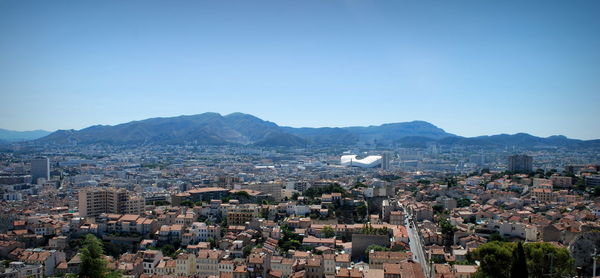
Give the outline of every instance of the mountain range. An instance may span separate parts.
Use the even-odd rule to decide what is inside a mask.
[[[160,118],[154,118],[115,125],[97,125],[79,130],[59,130],[32,142],[36,144],[88,144],[101,143],[122,145],[137,144],[186,144],[215,145],[234,144],[264,146],[351,145],[360,144],[375,144],[385,146],[395,145],[406,146],[424,146],[430,143],[445,145],[456,145],[492,147],[518,146],[525,147],[600,147],[600,140],[585,140],[570,139],[564,136],[538,137],[523,133],[473,137],[463,137],[449,133],[430,123],[423,121],[417,121],[385,124],[377,126],[353,127],[296,128],[281,126],[248,114],[236,113],[223,116],[217,113],[205,113],[196,115]]]
[[[43,130],[23,131],[17,131],[2,129],[0,129],[0,142],[15,142],[33,140],[49,135],[51,132]]]

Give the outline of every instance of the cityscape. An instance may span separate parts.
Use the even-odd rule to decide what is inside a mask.
[[[0,3],[0,75],[0,277],[15,278],[70,277],[193,278],[487,278],[600,277],[600,114],[597,106],[600,94],[600,3],[593,1],[381,1],[129,1],[6,1]]]
[[[550,141],[529,147],[520,140],[514,145],[496,146],[478,143],[446,144],[434,139],[420,145],[408,140],[385,144],[368,137],[357,140],[354,144],[309,142],[307,136],[294,140],[268,140],[246,145],[230,143],[199,144],[192,142],[179,144],[114,142],[85,142],[84,131],[60,131],[29,141],[18,141],[3,147],[0,181],[3,189],[1,255],[9,262],[3,273],[20,276],[53,277],[77,274],[82,266],[81,249],[90,234],[101,241],[108,270],[132,277],[474,277],[499,266],[510,272],[512,253],[502,261],[486,262],[486,248],[514,248],[520,242],[532,257],[535,249],[543,250],[541,257],[531,258],[532,277],[589,275],[593,272],[594,246],[600,245],[599,226],[600,209],[595,199],[600,193],[600,155],[597,145],[577,143],[559,147]],[[251,122],[265,123],[254,116],[237,113],[244,121],[245,132],[239,132],[238,137],[245,138],[247,134],[259,135],[264,130],[247,130]],[[95,133],[94,138],[101,138],[119,125]],[[132,138],[135,129],[127,129],[119,138]],[[553,260],[554,268],[542,268]],[[138,138],[150,143],[152,137]]]

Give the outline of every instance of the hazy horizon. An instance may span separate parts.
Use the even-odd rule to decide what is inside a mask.
[[[208,111],[219,111],[222,115],[240,111],[284,126],[301,127],[323,127],[362,126],[418,120],[428,121],[450,133],[468,137],[522,132],[542,137],[560,135],[580,139],[599,139],[600,67],[600,2],[591,0],[571,1],[381,1],[261,1],[243,2],[159,1],[151,0],[84,2],[56,1],[0,1],[0,32],[4,35],[0,47],[0,128],[12,130],[36,130],[79,129],[98,124],[113,125],[148,118],[198,114]]]

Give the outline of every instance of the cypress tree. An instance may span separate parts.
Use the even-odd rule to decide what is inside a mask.
[[[526,259],[524,250],[523,246],[521,242],[519,242],[517,246],[518,247],[513,250],[512,256],[513,255],[511,267],[511,278],[526,278],[528,277],[528,273]]]

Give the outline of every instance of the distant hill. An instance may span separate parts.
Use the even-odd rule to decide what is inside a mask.
[[[418,136],[436,139],[454,135],[446,133],[441,129],[427,122],[417,121],[405,123],[385,124],[380,126],[335,128],[303,128],[281,127],[274,123],[260,119],[251,115],[240,113],[235,113],[224,116],[216,113],[205,113],[196,115],[162,118],[154,118],[111,126],[98,125],[78,130],[60,130],[36,141],[40,143],[63,144],[88,144],[92,143],[125,144],[236,144],[267,146],[293,146],[343,144],[354,144],[360,141],[373,141],[386,142],[409,136]]]
[[[544,138],[535,136],[525,133],[518,133],[513,135],[505,134],[486,136],[481,136],[468,138],[464,137],[444,138],[438,141],[439,144],[444,145],[455,145],[491,147],[516,146],[527,148],[538,147],[592,147],[599,146],[598,143],[594,144],[593,140],[587,141],[575,139],[570,139],[564,136],[557,135]]]
[[[196,115],[161,118],[154,118],[111,126],[94,126],[79,130],[62,130],[58,131],[38,140],[39,143],[70,144],[74,143],[81,144],[99,143],[116,144],[203,144],[208,145],[231,144],[252,144],[267,145],[290,146],[307,144],[303,139],[285,132],[275,124],[246,114],[236,113],[225,116],[215,113],[204,113]]]
[[[281,127],[284,131],[304,139],[314,144],[319,145],[334,145],[338,144],[349,145],[356,144],[359,140],[359,135],[351,132],[343,128],[332,128],[328,127],[320,128],[303,128]]]
[[[432,124],[424,121],[411,121],[413,122],[393,123],[385,124],[377,126],[359,127],[327,128],[296,128],[286,127],[284,128],[287,132],[306,139],[316,144],[354,144],[360,142],[384,144],[389,144],[407,137],[418,137],[430,139],[439,139],[449,137],[455,137],[456,135],[448,133]]]
[[[52,132],[43,130],[25,131],[17,131],[2,129],[0,129],[0,142],[13,142],[33,140],[46,136]]]
[[[492,147],[518,146],[525,147],[567,147],[600,148],[600,140],[592,140],[586,141],[567,138],[563,136],[554,136],[543,138],[523,133],[473,137],[463,137],[448,133],[433,124],[423,121],[417,121],[385,124],[377,126],[330,128],[303,128],[283,127],[248,114],[236,113],[223,116],[217,113],[205,113],[196,115],[160,118],[154,118],[111,126],[105,125],[93,126],[79,130],[59,130],[33,142],[44,144],[88,144],[101,143],[122,145],[133,144],[186,144],[217,145],[234,144],[264,146],[350,145],[361,144],[373,144],[382,146],[425,147],[429,144]]]

